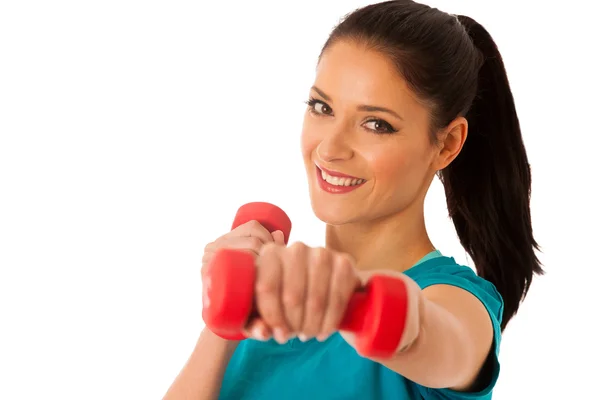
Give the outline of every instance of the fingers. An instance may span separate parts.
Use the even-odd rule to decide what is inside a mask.
[[[269,339],[272,335],[272,333],[268,325],[260,318],[256,318],[248,324],[248,326],[242,331],[247,337],[251,337],[257,340],[261,341],[265,341]]]
[[[328,302],[330,286],[332,253],[322,248],[316,248],[311,251],[307,273],[307,291],[305,305],[304,317],[301,332],[298,336],[303,341],[316,336],[320,333]]]
[[[317,337],[318,340],[323,341],[336,331],[342,320],[346,311],[349,302],[354,292],[361,286],[361,282],[354,270],[352,261],[347,255],[341,254],[334,256],[331,278],[331,286],[329,291],[328,306],[324,315],[320,333]]]
[[[261,317],[253,319],[244,330],[245,335],[261,340],[266,340],[274,335],[282,343],[286,341],[290,333],[285,313],[281,304],[281,296],[283,284],[283,274],[280,259],[276,247],[285,248],[285,238],[283,232],[278,230],[271,233],[257,221],[250,221],[239,226],[205,246],[202,262],[201,275],[204,288],[206,283],[205,279],[209,271],[210,263],[217,251],[224,248],[248,251],[256,256],[256,265],[261,264],[262,268],[257,268],[256,291],[256,308]],[[303,317],[294,316],[292,312],[292,320],[297,321]],[[263,248],[268,244],[272,246],[263,253]]]
[[[274,242],[284,244],[284,237],[281,231],[270,232],[257,221],[250,221],[237,227],[231,231],[205,246],[204,252],[202,260],[202,265],[208,264],[213,257],[215,252],[219,249],[224,248],[246,250],[258,256],[260,250],[264,244]]]
[[[225,241],[217,245],[209,244],[202,257],[201,278],[204,279],[207,269],[217,250],[223,248],[243,250],[252,253],[255,257],[259,255],[260,250],[264,244],[258,237],[243,236],[245,237],[232,237]],[[212,246],[213,250],[210,250]]]
[[[361,284],[352,259],[347,255],[322,248],[311,248],[301,243],[296,243],[288,247],[272,242],[262,247],[256,260],[257,273],[255,285],[255,298],[256,310],[259,317],[251,321],[246,328],[247,335],[260,340],[266,340],[272,336],[278,343],[284,343],[290,338],[296,335],[304,341],[315,337],[319,340],[324,340],[338,329],[352,295]],[[274,232],[274,240],[278,234]]]
[[[271,234],[275,243],[279,244],[280,245],[285,245],[285,238],[283,232],[280,230],[278,230],[271,233]]]
[[[255,282],[256,305],[258,313],[264,321],[273,331],[274,338],[279,342],[283,343],[287,340],[290,330],[287,324],[281,301],[283,271],[279,251],[281,247],[274,244],[267,244],[262,248],[259,256],[256,261],[257,269],[256,284]]]
[[[265,243],[260,238],[252,236],[234,236],[223,240],[216,242],[214,250],[209,250],[205,252],[205,256],[203,259],[203,263],[205,257],[210,257],[206,255],[210,252],[211,256],[220,248],[247,250],[251,252],[257,256],[260,250]]]
[[[264,243],[272,242],[273,238],[270,232],[256,220],[252,220],[233,229],[228,235],[233,236],[244,236],[255,237],[259,239]]]
[[[257,221],[250,221],[223,235],[213,242],[206,245],[205,249],[205,253],[214,253],[217,249],[222,248],[247,249],[257,254],[262,246],[263,245],[274,241],[272,234]]]
[[[286,255],[283,259],[283,278],[282,303],[287,323],[291,331],[296,332],[300,331],[302,327],[304,315],[304,309],[306,294],[307,271],[306,266],[309,253],[309,248],[301,243],[294,243],[285,251]]]

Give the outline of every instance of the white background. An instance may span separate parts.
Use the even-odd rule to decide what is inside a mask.
[[[204,245],[227,231],[237,208],[247,201],[270,201],[284,208],[293,220],[292,238],[315,246],[323,243],[323,225],[312,215],[298,146],[302,117],[319,49],[338,19],[366,1],[232,1],[228,2],[107,0],[101,1],[50,1],[3,0],[0,9],[0,399],[129,399],[160,399],[188,357],[202,327],[199,269]],[[449,12],[467,14],[482,23],[497,41],[508,70],[533,171],[532,218],[547,276],[536,279],[527,300],[505,333],[501,356],[502,371],[494,399],[591,398],[597,391],[597,309],[599,199],[597,174],[599,62],[593,58],[600,34],[585,2],[463,1],[427,1]],[[468,262],[447,216],[441,185],[435,180],[427,200],[427,224],[436,246],[461,262]]]

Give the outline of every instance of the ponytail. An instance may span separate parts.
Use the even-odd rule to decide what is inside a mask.
[[[457,16],[481,55],[477,92],[471,107],[466,116],[469,126],[469,134],[459,155],[441,174],[440,178],[444,185],[448,209],[461,243],[474,262],[478,275],[494,284],[504,300],[504,311],[501,325],[502,331],[516,313],[522,300],[528,292],[534,274],[543,274],[543,270],[535,252],[539,247],[533,236],[530,211],[531,174],[513,98],[502,59],[496,45],[488,32],[474,20],[465,16]]]

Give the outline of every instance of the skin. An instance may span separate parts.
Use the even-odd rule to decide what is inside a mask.
[[[482,303],[470,293],[453,286],[437,285],[421,290],[417,284],[402,273],[434,248],[427,234],[424,219],[424,199],[435,173],[450,164],[460,152],[468,133],[467,121],[460,116],[437,134],[438,143],[432,144],[428,136],[430,110],[417,99],[389,61],[383,56],[353,42],[338,42],[325,52],[319,64],[311,96],[320,101],[307,108],[302,133],[302,152],[306,168],[312,207],[317,217],[326,223],[326,248],[312,248],[300,242],[285,246],[282,232],[269,232],[257,223],[249,222],[227,233],[205,247],[202,274],[216,251],[221,248],[243,249],[254,254],[257,271],[255,300],[261,317],[250,322],[245,333],[262,341],[272,336],[281,343],[296,335],[303,341],[315,337],[322,341],[335,331],[353,291],[375,274],[387,274],[403,280],[408,290],[408,306],[405,331],[395,356],[385,360],[371,359],[417,383],[432,388],[450,388],[461,391],[471,390],[492,345],[493,332],[490,318]],[[198,399],[217,399],[226,366],[239,342],[225,340],[204,329],[188,361],[165,395],[163,400]],[[348,194],[336,195],[324,192],[317,184],[315,162],[327,169],[366,179],[364,186]],[[394,112],[365,111],[364,105],[384,107]],[[349,345],[354,346],[352,333],[340,332]],[[394,133],[385,135],[387,123],[393,127]]]
[[[205,328],[201,333],[189,358],[163,397],[163,400],[172,400],[197,399],[201,400],[218,399],[222,380],[227,366],[239,342],[224,340]],[[206,273],[207,268],[217,250],[225,248],[248,251],[255,256],[259,255],[260,250],[266,243],[273,242],[283,245],[284,241],[283,232],[277,231],[272,233],[255,221],[250,221],[221,236],[214,241],[206,245],[203,255],[201,273],[203,278]]]
[[[482,303],[470,293],[454,286],[436,285],[421,290],[417,284],[402,273],[434,248],[426,230],[424,216],[425,196],[435,174],[453,161],[459,153],[467,137],[468,123],[460,116],[437,133],[438,142],[434,143],[429,138],[431,111],[415,96],[388,58],[357,43],[341,41],[328,48],[320,60],[304,120],[301,145],[312,206],[317,217],[326,223],[326,248],[312,248],[298,242],[286,247],[278,240],[266,243],[257,254],[256,303],[261,317],[248,325],[247,334],[261,340],[271,337],[282,343],[296,335],[303,341],[315,337],[322,341],[336,331],[352,292],[374,274],[387,274],[403,279],[409,290],[409,306],[406,329],[396,355],[386,360],[373,359],[413,381],[434,388],[450,388],[461,391],[471,389],[492,346],[493,334],[491,320]],[[366,180],[361,187],[347,194],[330,194],[319,187],[315,165]],[[354,347],[353,334],[340,332],[347,342]],[[364,107],[365,105],[386,108],[389,112]]]

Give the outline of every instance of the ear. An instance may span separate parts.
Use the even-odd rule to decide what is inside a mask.
[[[439,151],[434,162],[435,169],[439,171],[447,167],[459,154],[466,140],[468,131],[468,121],[463,117],[457,117],[439,134],[440,142]]]

